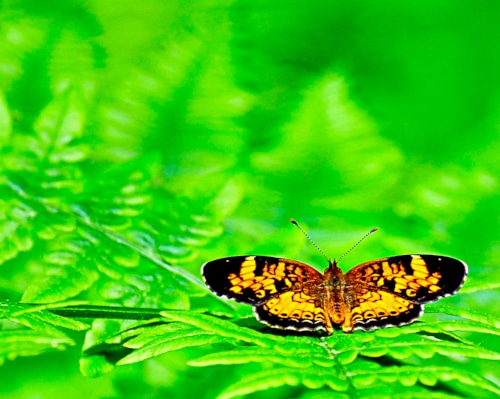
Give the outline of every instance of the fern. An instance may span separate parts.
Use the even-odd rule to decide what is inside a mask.
[[[206,356],[191,362],[193,366],[203,367],[221,364],[242,364],[250,362],[275,363],[289,368],[265,370],[258,374],[245,377],[225,390],[220,397],[229,398],[256,391],[286,384],[291,385],[302,384],[307,387],[319,388],[326,385],[333,389],[341,392],[372,385],[376,380],[389,381],[397,381],[404,386],[413,386],[418,380],[422,384],[430,386],[451,381],[459,385],[463,384],[476,390],[476,397],[493,397],[498,394],[500,388],[493,383],[475,374],[460,370],[458,362],[453,366],[442,367],[427,365],[404,366],[404,362],[410,360],[413,364],[419,357],[423,360],[433,358],[436,353],[451,358],[479,358],[499,361],[500,353],[463,344],[417,334],[414,331],[425,331],[433,328],[433,323],[421,323],[394,330],[400,335],[396,340],[391,330],[382,330],[372,335],[360,334],[344,335],[340,333],[327,339],[296,338],[293,345],[289,340],[283,345],[256,340],[251,342],[259,347],[263,346],[268,350],[249,348],[243,348]],[[219,323],[200,323],[198,318],[194,319],[169,312],[167,316],[218,332],[223,336],[227,335],[229,327]],[[378,362],[367,362],[366,357],[375,358],[389,358],[402,365],[381,369]],[[240,339],[248,344],[248,332],[241,328]],[[303,339],[302,345],[298,344]]]
[[[166,197],[161,204],[151,202],[157,194],[154,185],[155,168],[138,172],[133,162],[117,176],[112,172],[90,180],[83,171],[87,145],[81,139],[86,107],[76,89],[66,88],[49,104],[34,123],[34,135],[24,134],[23,144],[4,147],[2,190],[6,199],[2,204],[4,224],[2,257],[5,263],[23,260],[23,253],[34,252],[37,256],[16,270],[17,278],[34,273],[36,279],[26,288],[20,304],[5,304],[3,336],[3,360],[65,348],[75,343],[63,330],[90,330],[87,334],[80,366],[85,375],[95,377],[112,371],[115,366],[129,365],[176,351],[198,348],[215,351],[189,361],[192,367],[239,366],[240,376],[219,387],[218,397],[226,399],[286,386],[317,390],[318,397],[334,392],[345,397],[362,397],[388,383],[393,387],[379,397],[392,397],[404,389],[410,398],[430,394],[442,397],[470,396],[480,398],[496,397],[500,388],[481,374],[472,372],[456,359],[491,362],[500,360],[499,352],[479,346],[464,333],[499,335],[498,320],[482,313],[442,304],[428,306],[427,313],[445,313],[462,319],[419,322],[399,329],[378,330],[372,333],[336,334],[328,338],[274,335],[243,326],[249,319],[223,319],[210,314],[188,311],[192,301],[207,292],[197,277],[181,266],[195,258],[196,249],[204,246],[221,233],[220,214],[210,207],[202,206],[194,213],[196,202],[182,202]],[[238,187],[231,179],[211,199],[212,206],[231,202],[225,198],[237,196]],[[204,309],[233,317],[233,312],[219,302],[210,302]],[[91,326],[78,322],[74,318],[96,318]],[[107,301],[115,307],[90,305],[89,301]],[[64,303],[71,298],[82,298],[84,302]]]
[[[483,398],[494,397],[500,393],[500,387],[480,375],[463,368],[464,363],[453,359],[480,359],[494,361],[500,360],[500,353],[482,348],[476,345],[453,340],[456,334],[446,334],[451,324],[441,321],[416,323],[399,329],[378,330],[371,334],[362,333],[346,334],[338,333],[329,338],[281,336],[262,333],[213,316],[190,312],[162,311],[163,318],[134,324],[116,335],[106,334],[107,338],[86,349],[84,372],[90,376],[109,371],[110,363],[105,367],[99,364],[112,353],[116,355],[114,362],[119,365],[129,364],[170,352],[190,347],[210,345],[214,347],[226,348],[190,361],[190,366],[201,367],[260,364],[260,371],[247,374],[221,391],[218,398],[231,398],[286,385],[293,386],[301,385],[311,389],[331,389],[347,396],[362,395],[362,390],[377,389],[377,384],[383,383],[400,384],[382,397],[398,394],[399,386],[416,388],[418,395],[423,396],[426,389],[432,388],[428,393],[437,397],[457,397],[450,392],[470,392],[474,397]],[[483,333],[496,330],[493,325],[464,319],[454,331],[477,331]],[[441,365],[440,355],[448,359],[445,365]],[[414,397],[411,390],[405,397]],[[436,392],[437,383],[442,393]]]

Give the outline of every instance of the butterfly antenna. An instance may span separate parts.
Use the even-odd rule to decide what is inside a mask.
[[[379,229],[376,227],[374,227],[367,233],[357,242],[348,250],[337,260],[337,263],[344,257],[349,253],[364,240],[369,236],[377,231]]]
[[[298,223],[296,220],[292,219],[290,219],[290,222],[296,226],[304,235],[307,239],[321,254],[330,264],[331,260],[324,252],[312,239]]]

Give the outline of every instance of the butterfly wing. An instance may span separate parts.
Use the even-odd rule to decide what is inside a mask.
[[[322,330],[327,331],[329,335],[334,331],[329,317],[318,298],[306,288],[300,291],[287,291],[274,296],[261,305],[253,308],[257,319],[264,323],[276,328],[303,331],[311,331]]]
[[[359,283],[366,286],[393,293],[399,296],[420,304],[436,301],[440,298],[455,294],[463,284],[467,273],[467,265],[462,261],[449,257],[434,255],[402,255],[370,261],[359,265],[348,272],[346,278],[350,284],[355,286]]]
[[[206,284],[216,295],[229,298],[244,303],[253,305],[256,316],[259,320],[273,327],[297,330],[332,330],[331,323],[316,294],[310,288],[320,283],[323,279],[322,274],[306,264],[291,260],[264,256],[238,256],[214,260],[203,265],[202,274]]]
[[[206,284],[216,295],[229,298],[241,302],[253,305],[262,304],[277,294],[296,289],[308,281],[314,281],[321,280],[322,275],[310,266],[296,261],[264,256],[237,256],[218,259],[205,263],[202,267],[202,274]]]
[[[382,290],[364,290],[358,287],[357,292],[357,298],[351,311],[351,318],[348,324],[354,329],[367,330],[392,326],[402,326],[410,323],[421,316],[423,312],[423,306],[412,302],[395,294]]]
[[[405,325],[421,316],[423,309],[422,305],[456,293],[463,284],[467,274],[467,265],[462,261],[449,257],[433,255],[402,255],[370,261],[357,266],[346,274],[347,284],[355,291],[355,299],[351,313],[353,328],[364,329],[370,329],[379,327]]]

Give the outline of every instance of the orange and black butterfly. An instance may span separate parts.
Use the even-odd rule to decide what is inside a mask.
[[[256,317],[262,322],[276,328],[303,331],[323,330],[330,335],[338,325],[345,332],[351,332],[355,329],[365,330],[409,324],[422,315],[424,304],[455,294],[464,283],[467,273],[467,265],[461,261],[447,256],[414,254],[388,257],[366,262],[355,267],[344,274],[335,261],[329,261],[329,266],[323,274],[306,264],[293,260],[263,256],[241,256],[222,258],[205,263],[202,268],[202,275],[208,287],[218,296],[230,298],[253,306]]]

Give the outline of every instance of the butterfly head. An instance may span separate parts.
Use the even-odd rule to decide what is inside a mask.
[[[345,284],[345,280],[344,275],[342,271],[338,266],[338,262],[334,259],[329,261],[329,267],[324,271],[324,275],[325,283],[330,286],[335,290],[338,290],[340,286]]]
[[[333,259],[329,259],[329,265],[327,269],[325,271],[325,275],[327,272],[337,274],[338,272],[342,273],[341,269],[339,268],[337,260]]]

